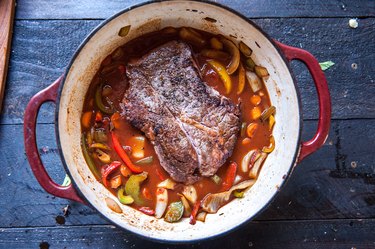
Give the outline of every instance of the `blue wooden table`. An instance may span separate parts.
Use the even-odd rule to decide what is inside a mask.
[[[42,189],[32,174],[24,152],[22,130],[24,109],[31,96],[46,87],[62,74],[76,48],[88,33],[105,19],[116,12],[140,1],[60,0],[56,1],[40,0],[18,0],[16,10],[16,16],[4,103],[0,119],[0,248],[216,248],[375,248],[375,61],[375,1],[317,0],[304,1],[292,0],[220,0],[216,1],[233,8],[250,18],[274,38],[286,44],[306,49],[315,55],[319,61],[334,61],[334,65],[325,71],[332,98],[332,122],[330,134],[324,146],[317,152],[299,164],[289,181],[269,207],[257,216],[255,220],[220,238],[191,245],[165,245],[145,240],[112,225],[93,209],[77,203],[51,196]],[[37,130],[39,151],[50,175],[58,182],[62,182],[65,175],[60,160],[55,139],[53,104],[45,104],[39,114]],[[293,62],[292,67],[300,88],[304,118],[303,138],[308,139],[315,131],[318,114],[317,96],[311,79],[305,67],[297,62]],[[357,18],[358,28],[351,28],[348,23],[351,18]]]

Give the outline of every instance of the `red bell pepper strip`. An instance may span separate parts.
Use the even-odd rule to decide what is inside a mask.
[[[106,165],[103,167],[101,171],[102,175],[102,181],[104,185],[104,186],[109,187],[108,184],[107,177],[115,170],[121,166],[121,162],[117,161],[113,161],[110,165]]]
[[[115,132],[111,132],[112,140],[113,145],[116,152],[129,169],[134,173],[140,173],[144,171],[138,166],[134,165],[125,151],[121,145],[117,137],[114,133]]]
[[[237,169],[237,165],[235,162],[231,162],[228,168],[222,184],[222,191],[228,191],[233,185],[236,175]]]
[[[195,225],[196,221],[196,217],[198,213],[201,203],[201,201],[198,201],[195,203],[190,216],[190,222],[188,222],[192,225]]]
[[[142,207],[138,208],[138,210],[147,215],[152,216],[155,214],[155,211],[149,207]]]

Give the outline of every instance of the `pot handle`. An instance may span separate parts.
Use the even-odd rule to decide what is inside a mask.
[[[301,148],[300,153],[298,158],[298,162],[300,162],[306,157],[314,152],[322,146],[327,139],[330,127],[331,110],[331,106],[330,95],[326,78],[318,62],[314,56],[305,50],[299,48],[288,46],[277,41],[275,41],[279,48],[281,49],[285,56],[289,61],[294,60],[298,60],[304,63],[309,71],[313,79],[317,91],[319,103],[319,114],[318,127],[316,133],[313,138],[308,141],[301,143]]]
[[[24,116],[24,144],[27,157],[34,175],[38,181],[41,186],[49,193],[55,196],[64,198],[79,202],[85,204],[85,203],[79,196],[71,183],[69,186],[62,186],[56,183],[51,179],[46,170],[41,160],[38,150],[36,140],[36,126],[37,116],[40,108],[42,104],[49,101],[56,102],[57,94],[59,86],[64,76],[60,76],[56,81],[46,88],[34,95],[29,102],[26,108]]]

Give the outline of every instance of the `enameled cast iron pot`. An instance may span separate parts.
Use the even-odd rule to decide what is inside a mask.
[[[124,10],[105,21],[86,38],[74,55],[65,73],[51,85],[34,96],[30,101],[26,109],[24,124],[25,147],[29,162],[35,176],[43,188],[50,194],[90,205],[116,225],[140,235],[157,240],[177,242],[187,242],[211,237],[225,233],[250,220],[265,207],[277,193],[297,163],[323,145],[328,135],[331,109],[329,92],[325,77],[316,59],[309,53],[303,50],[285,45],[273,40],[258,27],[239,13],[218,4],[198,1],[161,1],[144,3]],[[187,220],[171,224],[143,214],[127,206],[120,204],[123,210],[122,214],[115,213],[108,208],[104,200],[108,196],[114,196],[96,180],[86,164],[81,150],[80,141],[81,135],[80,120],[84,99],[90,83],[102,60],[119,46],[143,34],[161,29],[168,26],[180,27],[186,26],[234,37],[245,42],[253,49],[253,58],[256,63],[266,67],[271,75],[266,84],[272,104],[277,108],[276,123],[273,132],[277,147],[267,158],[256,183],[242,199],[236,199],[220,209],[218,213],[208,215],[205,223],[199,222],[191,226]],[[47,101],[52,101],[56,103],[55,121],[57,142],[64,167],[74,184],[66,187],[58,185],[50,178],[41,161],[36,144],[36,119],[40,106]],[[310,141],[301,142],[302,117],[300,99],[297,87],[289,67],[289,61],[296,59],[305,63],[314,81],[318,95],[320,112],[317,132]],[[130,31],[126,37],[117,36],[120,28],[131,24]]]

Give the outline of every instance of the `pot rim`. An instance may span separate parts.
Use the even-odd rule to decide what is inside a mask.
[[[270,36],[251,20],[237,11],[227,6],[206,0],[146,0],[148,1],[133,5],[121,10],[103,21],[87,35],[75,51],[68,64],[63,74],[62,80],[58,89],[55,108],[55,116],[54,120],[55,124],[55,131],[57,147],[65,172],[71,178],[71,183],[76,190],[80,197],[82,197],[86,204],[87,205],[95,210],[106,220],[117,227],[124,230],[129,231],[138,236],[156,242],[180,244],[197,243],[202,241],[215,239],[215,238],[224,236],[234,231],[243,227],[264,211],[274,201],[277,194],[285,185],[298,162],[297,161],[301,146],[301,135],[303,127],[301,97],[297,83],[288,61],[282,51]],[[296,92],[300,127],[299,128],[297,142],[297,147],[294,153],[293,159],[285,178],[280,185],[277,191],[276,190],[266,204],[256,213],[249,217],[241,223],[234,227],[224,232],[209,236],[204,238],[176,241],[167,240],[160,238],[147,237],[143,234],[131,231],[109,219],[104,215],[93,205],[88,200],[85,195],[83,195],[79,187],[74,180],[70,172],[64,157],[60,139],[58,116],[60,108],[60,101],[66,78],[78,55],[89,40],[101,29],[114,19],[123,14],[137,8],[152,4],[163,2],[171,2],[173,1],[185,1],[202,3],[211,5],[222,8],[227,11],[231,12],[251,25],[261,33],[274,47],[284,62],[293,81],[293,85]]]

